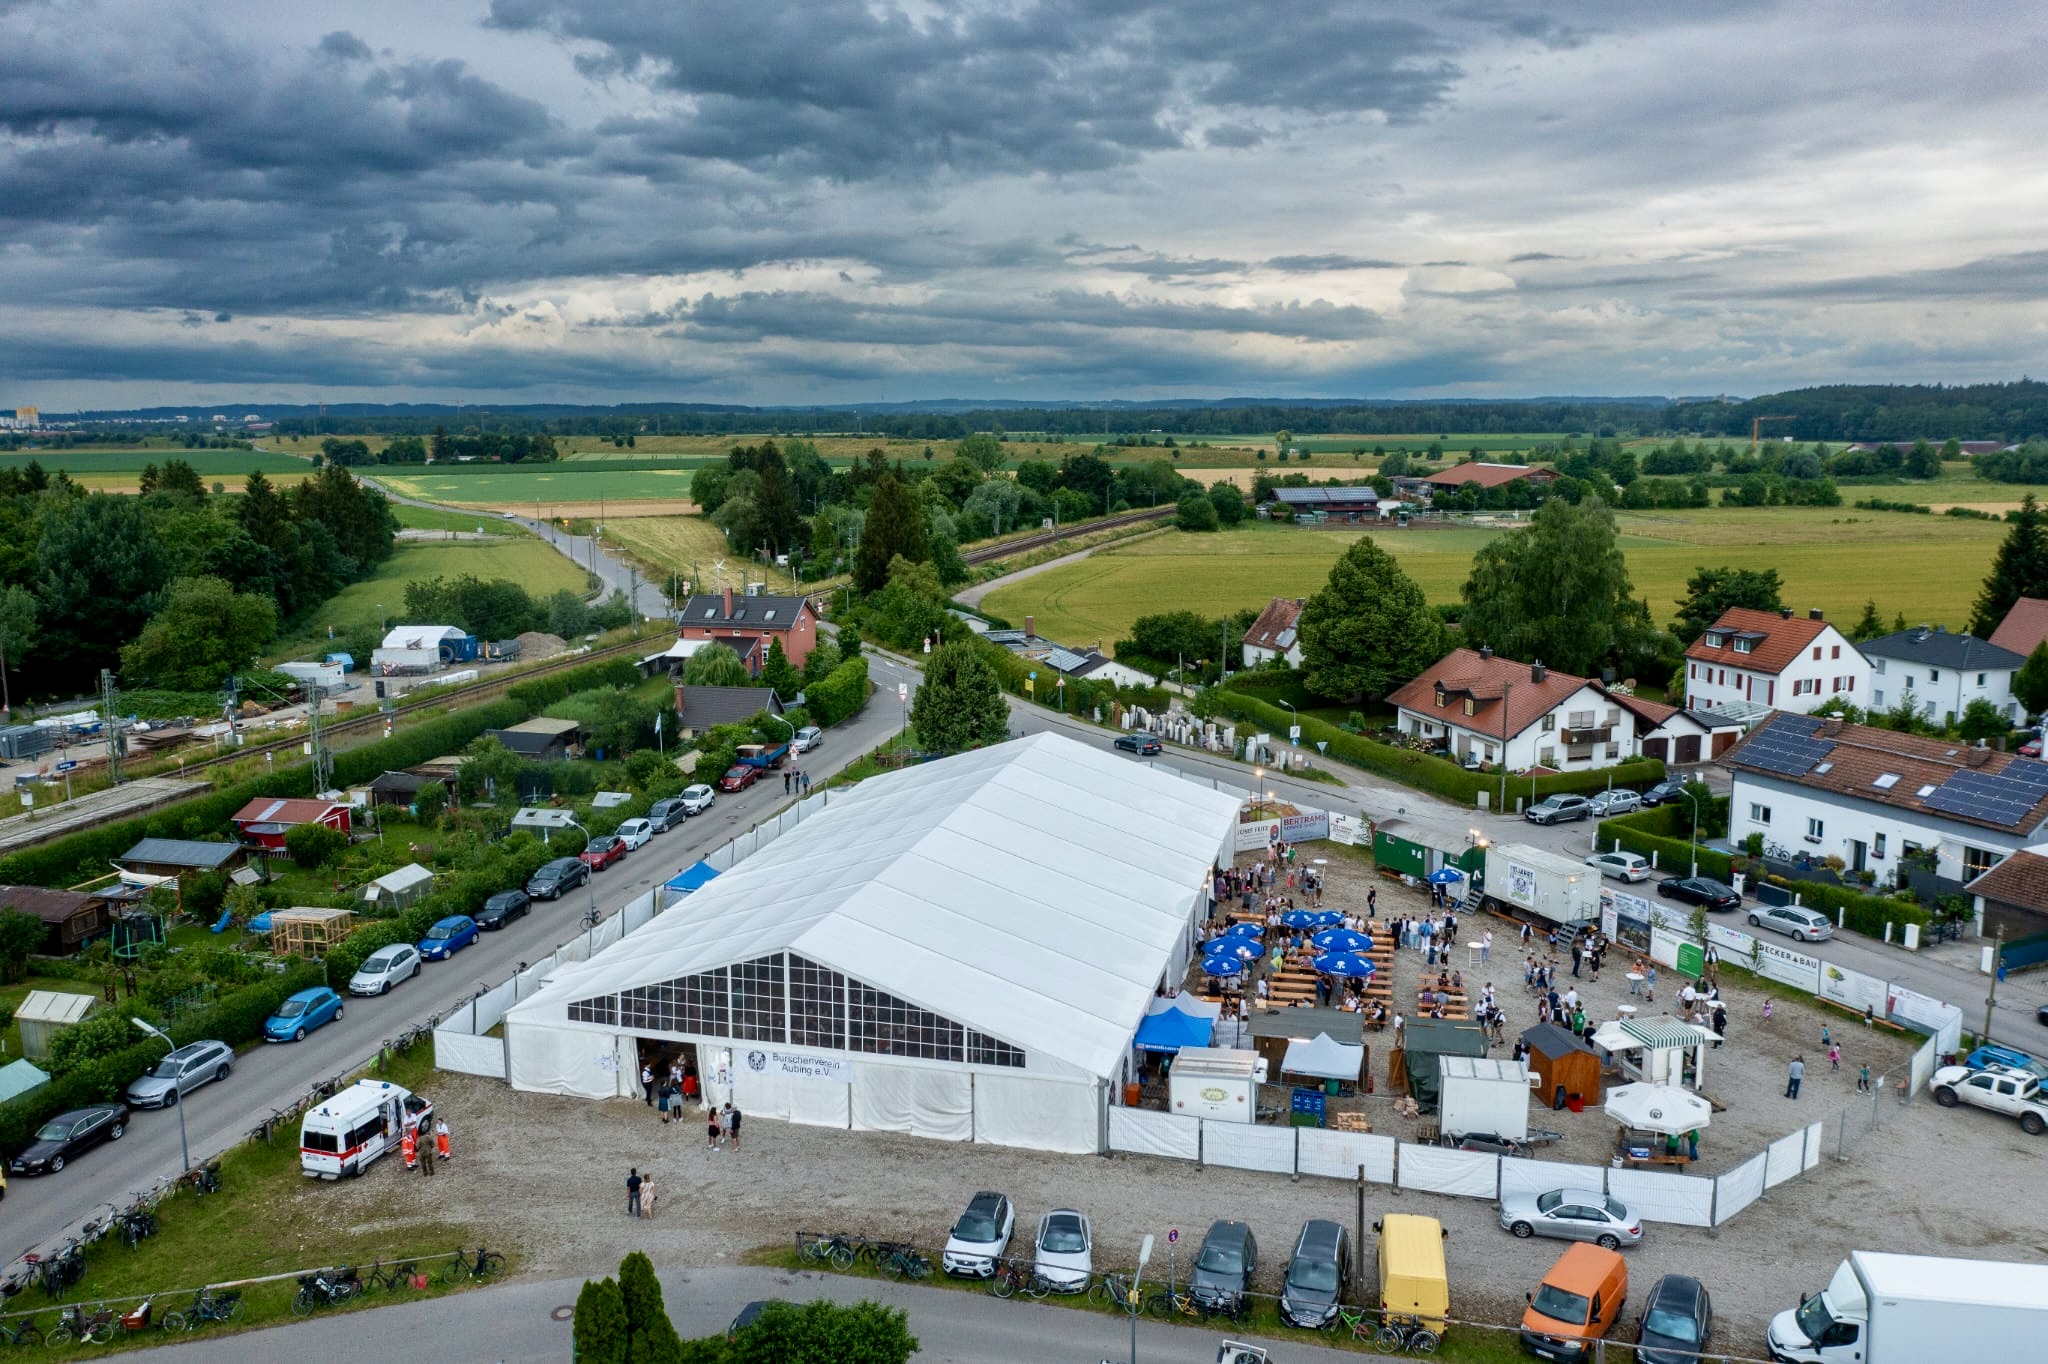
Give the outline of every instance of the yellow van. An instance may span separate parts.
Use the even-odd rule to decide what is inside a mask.
[[[1444,1244],[1447,1234],[1437,1219],[1421,1215],[1387,1214],[1376,1225],[1381,1304],[1390,1322],[1407,1318],[1441,1337],[1446,1328],[1449,1311],[1448,1280]]]

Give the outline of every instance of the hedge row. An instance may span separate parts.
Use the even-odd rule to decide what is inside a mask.
[[[805,707],[810,713],[814,724],[828,728],[841,723],[860,711],[866,703],[869,693],[868,659],[864,656],[858,656],[840,664],[818,682],[805,688]]]
[[[1220,714],[1283,736],[1291,724],[1300,723],[1304,746],[1320,741],[1327,743],[1326,756],[1470,807],[1481,792],[1499,793],[1499,775],[1474,772],[1448,760],[1350,733],[1315,717],[1295,714],[1231,689],[1217,689],[1203,693]],[[1508,780],[1509,799],[1601,790],[1609,786],[1648,786],[1664,778],[1664,763],[1654,759],[1636,759],[1607,768]]]
[[[631,688],[643,680],[635,664],[628,658],[619,658],[589,664],[521,682],[507,689],[508,698],[521,704],[529,715],[539,713],[542,709],[575,693],[597,689]]]
[[[1772,875],[1770,883],[1796,895],[1802,905],[1839,917],[1844,926],[1867,936],[1883,938],[1886,925],[1926,924],[1933,916],[1916,902],[1871,895],[1832,883],[1792,880]],[[1616,846],[1648,858],[1655,854],[1659,867],[1671,869],[1688,868],[1696,851],[1686,839],[1659,832],[1689,819],[1683,805],[1659,807],[1601,822],[1599,829],[1600,846],[1604,849]],[[1756,884],[1757,864],[1702,846],[1696,848],[1700,873],[1727,882],[1739,867],[1745,872],[1746,886]]]
[[[106,875],[112,861],[145,837],[197,839],[218,838],[233,813],[255,798],[305,796],[312,793],[311,765],[295,763],[152,813],[100,826],[0,857],[0,884],[70,886]],[[391,737],[335,754],[333,780],[341,786],[365,783],[387,771],[403,769],[435,757],[457,752],[486,729],[507,727],[535,713],[525,702],[508,697],[408,726]],[[570,676],[613,666],[605,664],[556,676]],[[553,675],[520,687],[554,683]]]
[[[126,1086],[162,1059],[167,1049],[160,1041],[145,1039],[82,1065],[0,1105],[0,1150],[16,1153],[32,1141],[37,1130],[56,1114],[80,1106],[114,1100]],[[165,1029],[179,1045],[202,1039],[217,1039],[234,1046],[260,1039],[263,1023],[289,994],[324,982],[321,965],[304,961],[292,963],[284,973],[225,994],[208,1007],[186,1014]]]

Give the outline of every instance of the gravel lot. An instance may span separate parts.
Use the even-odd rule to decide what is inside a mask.
[[[1139,1157],[1061,1156],[750,1120],[744,1152],[707,1151],[700,1122],[664,1127],[645,1105],[624,1099],[600,1103],[515,1093],[496,1082],[448,1074],[432,1090],[454,1129],[457,1156],[428,1184],[386,1161],[360,1182],[302,1189],[367,1227],[410,1220],[429,1197],[436,1217],[469,1223],[493,1243],[518,1243],[527,1272],[558,1276],[611,1271],[624,1250],[645,1246],[664,1266],[710,1265],[807,1228],[911,1237],[935,1247],[971,1190],[1001,1188],[1019,1203],[1020,1225],[1050,1206],[1077,1205],[1095,1218],[1098,1266],[1131,1263],[1140,1235],[1178,1226],[1189,1243],[1216,1217],[1248,1218],[1263,1238],[1266,1288],[1276,1283],[1293,1231],[1310,1215],[1352,1219],[1356,1199],[1350,1186]],[[1854,1094],[1855,1067],[1868,1055],[1874,1071],[1900,1072],[1910,1045],[1804,1003],[1780,1001],[1771,1025],[1760,1024],[1761,996],[1727,971],[1723,993],[1733,1001],[1729,1043],[1708,1060],[1709,1091],[1729,1106],[1702,1140],[1704,1172],[1725,1170],[1801,1123],[1825,1119],[1827,1160],[1809,1174],[1782,1185],[1717,1232],[1657,1225],[1628,1253],[1638,1286],[1667,1271],[1697,1274],[1714,1290],[1724,1349],[1759,1351],[1767,1317],[1822,1285],[1845,1251],[1858,1246],[2020,1260],[2048,1255],[2048,1215],[2038,1199],[2011,1196],[2047,1148],[2011,1123],[1977,1110],[1943,1111],[1925,1098],[1903,1107],[1893,1092],[1874,1102]],[[1455,1312],[1504,1321],[1518,1316],[1523,1295],[1562,1248],[1554,1242],[1517,1242],[1498,1228],[1491,1203],[1367,1187],[1367,1220],[1392,1210],[1432,1213],[1449,1229]],[[1592,1111],[1542,1115],[1540,1122],[1570,1132],[1577,1157],[1605,1154],[1612,1128]],[[657,1221],[627,1223],[622,1182],[630,1165],[654,1174],[663,1192]],[[1519,960],[1499,930],[1493,960],[1514,1031],[1534,1017],[1520,993]],[[1364,862],[1333,854],[1325,905],[1363,904]],[[1814,1063],[1822,1021],[1834,1022],[1846,1053],[1841,1075]],[[1799,1048],[1810,1062],[1803,1098],[1783,1099],[1784,1063]],[[1610,1007],[1627,988],[1611,960],[1593,997]],[[1381,911],[1398,910],[1402,892],[1378,880]],[[1389,1110],[1374,1112],[1376,1130],[1400,1134]],[[1397,972],[1405,989],[1418,968],[1412,957]],[[1845,1115],[1849,1123],[1844,1159],[1834,1159]]]

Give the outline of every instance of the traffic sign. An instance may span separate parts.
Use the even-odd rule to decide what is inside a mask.
[[[1177,1228],[1172,1228],[1167,1234],[1167,1239],[1169,1244],[1176,1244],[1179,1238],[1179,1233]]]
[[[1291,742],[1298,745],[1302,733],[1300,725],[1290,725],[1289,736]]]

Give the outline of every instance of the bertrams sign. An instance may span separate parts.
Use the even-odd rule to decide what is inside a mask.
[[[745,1054],[744,1062],[750,1072],[845,1084],[852,1080],[852,1063],[846,1060],[770,1049],[752,1049]]]

